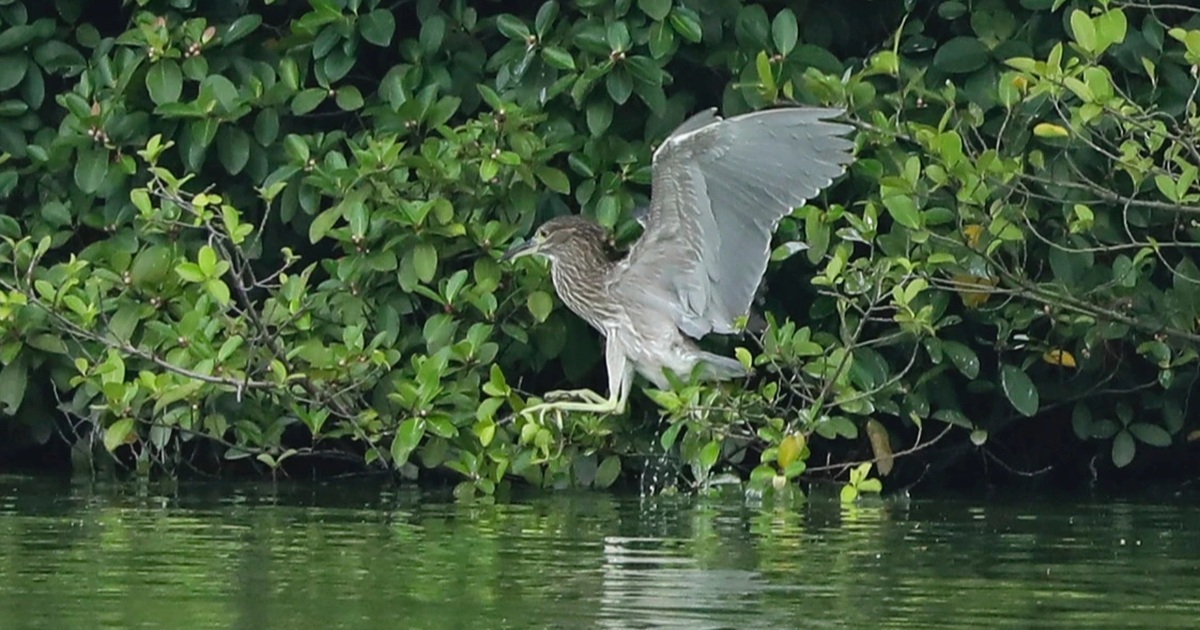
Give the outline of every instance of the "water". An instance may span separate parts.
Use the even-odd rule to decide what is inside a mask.
[[[328,486],[184,485],[170,496],[128,487],[95,488],[0,477],[0,628],[5,630],[122,628],[295,630],[349,628],[757,628],[1194,627],[1200,608],[1200,507],[1173,497],[1154,503],[1101,500],[1033,502],[1023,499],[915,500],[844,508],[832,500],[816,499],[796,509],[749,506],[736,498],[704,499],[682,497],[650,499],[593,494],[543,496],[492,504],[462,504],[445,497],[345,484]]]

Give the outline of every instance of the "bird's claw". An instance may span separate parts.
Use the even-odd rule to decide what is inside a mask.
[[[605,398],[592,390],[584,389],[579,390],[555,390],[546,393],[543,398],[547,401],[559,401],[573,399],[579,399],[587,402],[596,403],[604,402]]]

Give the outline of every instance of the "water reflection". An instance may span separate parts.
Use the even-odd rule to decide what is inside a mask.
[[[599,628],[1046,627],[1192,627],[1200,602],[1200,510],[1189,505],[1120,502],[914,501],[844,507],[820,497],[798,508],[749,505],[736,497],[638,499],[599,494],[567,494],[496,504],[456,503],[444,497],[343,484],[330,486],[186,485],[168,494],[134,487],[71,486],[0,477],[0,628],[204,628],[243,629],[595,627]]]

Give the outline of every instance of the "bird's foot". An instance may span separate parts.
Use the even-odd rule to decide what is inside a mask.
[[[579,389],[575,390],[556,390],[548,392],[543,396],[544,400],[549,401],[561,401],[575,399],[596,404],[607,402],[607,398],[590,389]]]
[[[611,413],[621,413],[624,405],[616,400],[605,397],[591,390],[583,390],[550,391],[544,396],[545,402],[541,402],[525,407],[519,414],[528,417],[536,416],[540,422],[544,423],[547,414],[553,412],[561,425],[563,412],[577,412],[606,414]]]

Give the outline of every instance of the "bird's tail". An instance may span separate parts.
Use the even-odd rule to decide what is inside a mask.
[[[704,364],[703,377],[709,380],[728,380],[746,377],[751,373],[736,359],[700,350],[699,357]]]

